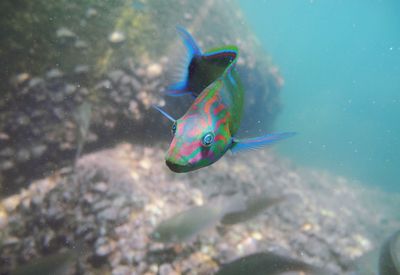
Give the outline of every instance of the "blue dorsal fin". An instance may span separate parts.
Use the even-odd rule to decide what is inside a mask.
[[[232,140],[231,151],[234,153],[249,149],[253,150],[258,149],[262,147],[290,137],[296,134],[295,132],[286,132],[284,133],[276,133],[258,137],[245,139],[239,140],[241,139],[234,139]]]
[[[202,53],[200,49],[192,36],[185,28],[181,26],[177,26],[176,28],[178,32],[182,39],[182,40],[186,47],[188,52],[189,56],[192,57],[196,55],[201,55]]]
[[[217,63],[222,63],[220,64],[227,63],[223,65],[229,66],[228,65],[236,60],[239,53],[238,47],[234,46],[226,46],[224,47],[216,48],[207,52],[203,54],[203,56],[206,60]]]
[[[187,55],[178,73],[180,81],[177,82],[170,85],[166,88],[165,94],[171,96],[181,96],[189,94],[193,94],[192,92],[187,90],[188,81],[189,73],[189,66],[195,56],[200,56],[203,54],[194,39],[191,35],[185,28],[181,26],[177,26],[176,29],[182,40],[187,50]]]
[[[155,105],[153,105],[153,109],[154,108],[157,110],[167,118],[171,121],[174,122],[176,122],[176,119],[175,119],[165,111],[163,110],[159,107]]]

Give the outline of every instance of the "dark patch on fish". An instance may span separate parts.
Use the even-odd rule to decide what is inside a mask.
[[[330,273],[325,270],[316,267],[299,260],[269,252],[262,252],[258,253],[255,253],[238,259],[234,261],[223,266],[215,275],[269,275],[280,274],[284,272],[296,271],[300,271],[307,272],[307,274],[322,275],[326,275]]]
[[[24,265],[18,267],[9,274],[13,275],[59,275],[65,275],[70,273],[70,269],[78,257],[78,252],[74,249],[47,256],[41,258],[35,259]]]
[[[382,246],[380,253],[379,262],[379,275],[400,275],[400,260],[399,256],[400,252],[400,230],[399,230],[388,238]]]

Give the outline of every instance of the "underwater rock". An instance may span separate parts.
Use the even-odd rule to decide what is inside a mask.
[[[100,264],[105,266],[103,271],[113,274],[136,271],[140,274],[178,274],[187,273],[214,274],[222,265],[247,254],[268,250],[318,266],[323,266],[334,274],[350,274],[351,259],[358,257],[353,251],[363,254],[372,247],[366,243],[380,243],[380,235],[373,232],[382,232],[382,224],[376,224],[374,220],[385,218],[393,221],[388,231],[400,227],[400,221],[394,219],[398,213],[390,214],[364,198],[369,196],[366,189],[341,178],[326,175],[326,173],[299,169],[269,152],[261,151],[246,156],[246,161],[233,157],[228,157],[211,167],[196,173],[196,177],[187,174],[177,175],[169,172],[164,165],[164,153],[163,148],[121,144],[114,148],[82,156],[74,168],[68,167],[57,172],[53,176],[33,183],[27,189],[0,202],[0,216],[4,221],[4,234],[0,243],[0,266],[6,271],[21,263],[48,253],[56,253],[68,245],[80,244],[86,246],[80,265],[85,274]],[[177,247],[152,241],[148,237],[163,219],[197,205],[202,205],[215,199],[215,190],[229,190],[230,194],[241,193],[251,198],[258,194],[268,194],[272,196],[297,194],[251,220],[231,226],[217,226],[199,234],[193,241]],[[398,205],[400,199],[386,194],[383,200]],[[341,207],[337,208],[337,201],[341,201]]]
[[[234,24],[240,14],[230,0],[208,4],[198,13],[198,2],[174,0],[168,6],[159,0],[141,3],[147,12],[131,9],[132,2],[123,0],[118,6],[106,1],[89,6],[80,1],[72,0],[67,4],[57,3],[50,5],[43,0],[39,0],[41,4],[10,11],[17,23],[5,17],[0,20],[10,31],[6,38],[13,42],[9,46],[3,45],[0,57],[8,66],[7,72],[3,71],[2,98],[0,102],[0,132],[12,138],[1,139],[0,151],[8,148],[16,152],[22,147],[32,153],[37,144],[46,146],[46,150],[22,162],[17,159],[15,154],[0,159],[0,184],[5,195],[17,192],[31,182],[63,166],[73,164],[77,149],[76,123],[72,117],[75,109],[84,102],[89,101],[92,105],[91,128],[87,136],[84,151],[89,152],[114,144],[121,140],[134,140],[152,143],[163,142],[169,138],[169,122],[160,118],[151,108],[152,104],[164,105],[179,114],[185,112],[192,98],[173,99],[164,97],[163,91],[172,81],[172,75],[181,59],[182,52],[174,30],[177,22],[193,30],[194,36],[207,48],[228,44],[237,44],[241,51],[241,63],[238,67],[244,83],[249,87],[246,110],[260,109],[260,114],[252,112],[244,116],[243,124],[248,128],[268,130],[280,109],[279,90],[279,71],[271,69],[272,65],[248,27],[244,24]],[[31,29],[40,29],[34,42],[25,32]],[[64,16],[51,16],[52,24],[48,24],[49,14],[60,14]],[[71,121],[72,127],[63,127],[67,121]],[[257,116],[262,116],[261,123],[256,124]],[[166,18],[157,15],[172,14]]]

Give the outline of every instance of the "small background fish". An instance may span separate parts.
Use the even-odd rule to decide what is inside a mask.
[[[64,275],[71,274],[73,264],[78,260],[79,251],[75,249],[71,249],[66,251],[42,257],[42,258],[35,259],[28,263],[20,266],[15,269],[10,275]]]
[[[74,116],[77,126],[77,137],[78,135],[77,142],[77,148],[75,160],[75,163],[80,156],[82,152],[85,141],[86,141],[89,130],[91,118],[92,109],[92,105],[88,102],[84,102],[77,108],[75,114],[74,112]]]
[[[242,275],[246,274],[257,275],[272,275],[281,274],[292,271],[297,271],[306,272],[306,274],[322,275],[326,275],[331,274],[325,270],[295,259],[270,252],[261,252],[242,257],[230,263],[225,264],[215,275]]]
[[[224,215],[221,220],[221,223],[225,225],[231,225],[247,221],[255,217],[261,213],[269,207],[279,203],[287,198],[283,196],[279,197],[271,197],[260,195],[255,197],[251,197],[247,199],[245,204],[245,208],[240,211],[234,212],[230,212]]]
[[[227,213],[243,210],[245,207],[243,198],[240,196],[236,196],[232,198],[222,197],[201,206],[196,206],[171,217],[160,223],[152,233],[150,236],[155,241],[168,243],[173,242],[184,242],[190,240],[199,233],[217,224],[223,216]]]

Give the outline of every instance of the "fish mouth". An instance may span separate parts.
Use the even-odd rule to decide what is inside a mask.
[[[166,160],[166,164],[171,171],[178,173],[182,173],[191,171],[196,169],[192,166],[187,164],[186,165],[182,165],[174,163],[168,160]]]

